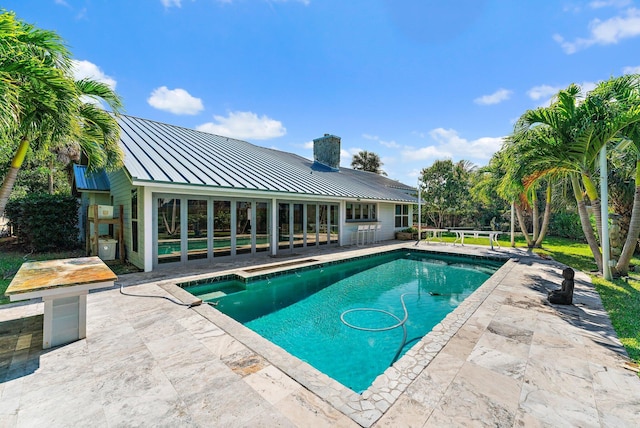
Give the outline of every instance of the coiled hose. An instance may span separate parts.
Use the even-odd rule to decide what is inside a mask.
[[[408,319],[408,312],[404,298],[408,295],[417,295],[420,297],[419,293],[410,292],[404,293],[400,296],[401,303],[404,313],[404,317],[401,319],[393,313],[385,310],[374,308],[356,308],[345,311],[340,315],[341,322],[349,327],[357,330],[373,332],[379,332],[392,330],[401,326],[403,330],[403,337],[401,343],[396,352],[389,366],[395,363],[399,357],[403,349],[407,342],[407,330],[405,324]],[[367,312],[365,311],[382,313],[390,316],[398,321],[397,323],[391,326],[375,328],[367,327],[363,327],[352,324],[345,320],[345,315],[354,312]]]

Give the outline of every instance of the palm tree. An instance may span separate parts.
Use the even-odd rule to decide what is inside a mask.
[[[7,91],[0,99],[0,120],[7,125],[3,132],[8,141],[16,141],[17,145],[10,167],[0,187],[0,216],[2,216],[19,171],[30,147],[39,150],[76,142],[87,155],[90,161],[90,167],[115,166],[122,161],[122,155],[117,147],[118,129],[115,117],[94,105],[83,101],[82,96],[103,100],[117,113],[122,106],[119,96],[104,84],[88,80],[74,81],[71,74],[70,54],[59,36],[53,32],[39,29],[16,19],[13,13],[3,13],[0,17],[0,82]]]
[[[351,163],[351,167],[356,170],[360,170],[365,171],[372,172],[377,174],[386,176],[387,174],[381,168],[383,164],[380,159],[379,155],[373,152],[364,150],[354,155]]]
[[[623,76],[609,81],[597,88],[599,94],[615,101],[611,103],[617,114],[620,121],[628,124],[620,129],[617,135],[622,141],[614,146],[614,150],[626,158],[635,159],[635,188],[631,213],[627,235],[622,251],[614,269],[615,273],[619,275],[626,275],[632,257],[637,244],[640,233],[640,74]]]
[[[74,82],[81,100],[87,98],[92,101],[80,102],[75,122],[75,131],[67,142],[72,144],[77,143],[88,160],[88,170],[93,171],[100,169],[113,170],[122,166],[123,154],[118,143],[120,130],[115,115],[123,109],[122,100],[114,90],[104,83],[88,79],[83,79]],[[102,102],[106,103],[113,113],[108,112],[102,108]]]
[[[571,181],[580,216],[582,228],[599,270],[602,272],[603,263],[598,242],[590,223],[586,205],[585,195],[591,203],[598,230],[598,235],[602,237],[601,226],[600,198],[593,177],[596,160],[601,148],[609,142],[619,137],[624,130],[634,126],[640,118],[640,109],[634,100],[640,87],[639,75],[625,75],[601,83],[583,99],[580,88],[573,84],[558,93],[555,102],[550,106],[528,111],[521,117],[516,126],[516,135],[520,135],[537,126],[549,127],[553,135],[552,144],[542,142],[535,150],[541,150],[541,155],[529,159],[531,168],[540,176],[547,176],[551,174],[565,174]]]
[[[590,178],[590,168],[600,148],[594,148],[591,138],[593,131],[593,125],[583,107],[581,90],[579,86],[572,84],[566,89],[559,91],[554,102],[548,107],[543,107],[525,112],[518,121],[515,128],[515,139],[525,138],[528,132],[538,126],[544,126],[550,133],[552,138],[539,140],[535,145],[531,145],[531,152],[526,158],[530,171],[535,171],[538,176],[546,176],[552,174],[565,174],[570,178],[578,206],[582,228],[599,270],[602,271],[602,257],[598,243],[590,223],[582,185],[584,183],[592,203],[598,196],[595,186]],[[583,178],[581,183],[579,177]]]
[[[509,188],[520,192],[517,196],[518,202],[514,206],[520,227],[529,247],[540,247],[548,228],[551,213],[552,185],[555,174],[548,170],[542,173],[534,167],[538,158],[544,157],[543,148],[550,144],[555,144],[554,137],[549,127],[538,126],[523,131],[513,136],[506,138],[503,148],[506,172],[502,178],[501,189]],[[538,195],[538,188],[540,184],[545,185],[545,207],[541,224],[540,221]],[[522,211],[525,207],[531,207],[532,213],[532,236],[530,239]]]

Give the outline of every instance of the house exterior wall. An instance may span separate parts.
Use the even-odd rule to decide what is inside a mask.
[[[268,200],[272,207],[282,202],[297,203],[317,203],[337,204],[339,208],[339,228],[340,232],[339,245],[349,245],[355,243],[355,238],[358,222],[346,222],[345,217],[345,201],[327,198],[311,197],[302,197],[291,194],[283,194],[269,199],[265,193],[237,190],[228,190],[203,187],[198,189],[159,185],[141,186],[134,186],[124,171],[118,171],[109,174],[113,206],[123,205],[124,238],[126,259],[132,264],[146,271],[154,270],[155,259],[154,248],[155,225],[154,218],[156,211],[153,204],[158,195],[175,195],[175,197],[214,198],[224,200],[230,199],[261,200]],[[374,224],[380,224],[382,228],[378,235],[378,240],[389,240],[395,238],[395,209],[396,203],[386,202],[378,202],[376,206],[377,220],[360,223]],[[132,247],[132,235],[131,198],[133,189],[137,189],[138,205],[138,252],[133,252]],[[277,249],[277,240],[271,248],[272,253],[283,251]],[[273,227],[271,232],[272,238],[277,233]]]
[[[123,169],[109,174],[109,178],[111,187],[111,193],[115,212],[121,204],[123,207],[123,233],[125,248],[126,259],[136,266],[141,267],[139,264],[139,254],[131,251],[132,246],[131,231],[131,194],[132,186],[130,181]]]
[[[80,241],[84,242],[86,238],[88,217],[88,207],[95,204],[102,205],[111,205],[111,195],[107,192],[82,192],[80,198],[79,217],[79,227]],[[102,223],[99,227],[99,235],[104,235],[109,233],[109,226]]]

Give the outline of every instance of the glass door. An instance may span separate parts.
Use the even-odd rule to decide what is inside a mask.
[[[306,229],[306,246],[316,246],[318,241],[317,234],[318,229],[317,226],[317,204],[307,204]]]
[[[222,201],[216,200],[213,204],[213,245],[214,257],[227,256],[231,254],[231,201]]]
[[[188,260],[205,259],[208,257],[208,243],[207,200],[187,200],[187,256]]]
[[[251,225],[252,207],[252,202],[237,201],[236,204],[236,254],[240,254],[251,253],[252,247],[252,229]]]
[[[303,204],[293,204],[293,248],[303,247],[304,243],[304,221]]]
[[[291,249],[290,239],[291,241],[290,208],[290,203],[279,203],[278,212],[278,249]]]
[[[268,204],[265,202],[255,202],[255,225],[253,228],[255,232],[255,251],[257,252],[268,251],[270,247],[269,220],[269,215]]]
[[[328,242],[328,237],[329,233],[328,226],[329,225],[328,220],[329,220],[328,205],[324,204],[321,204],[318,206],[319,210],[319,224],[318,228],[319,236],[319,245],[326,245]]]
[[[181,258],[182,249],[180,231],[180,224],[181,220],[180,211],[180,199],[170,198],[157,198],[157,255],[159,264],[174,262],[179,262]]]

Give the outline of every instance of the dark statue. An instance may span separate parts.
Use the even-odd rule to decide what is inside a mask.
[[[561,289],[551,291],[548,295],[548,299],[550,303],[568,305],[572,304],[573,293],[574,289],[574,277],[575,273],[572,268],[567,267],[563,270],[562,275],[564,279],[561,285]]]

